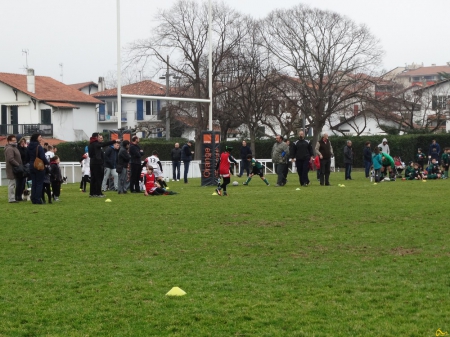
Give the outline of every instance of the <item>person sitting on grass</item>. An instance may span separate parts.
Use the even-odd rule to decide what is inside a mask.
[[[233,157],[230,152],[234,149],[230,146],[226,146],[225,152],[222,152],[217,163],[216,168],[216,176],[221,175],[223,179],[223,183],[218,186],[215,191],[219,196],[222,195],[222,189],[223,191],[223,196],[228,196],[227,190],[227,186],[230,182],[230,163],[233,162],[237,166],[237,161]]]
[[[405,179],[408,180],[413,180],[414,178],[411,179],[411,177],[413,177],[415,169],[414,167],[414,163],[412,160],[408,165],[405,170]]]
[[[261,179],[265,182],[267,186],[270,186],[268,180],[264,177],[263,166],[260,162],[254,159],[250,153],[248,156],[247,154],[247,161],[249,161],[251,166],[252,170],[249,176],[245,182],[244,181],[243,185],[248,185],[254,175],[259,175]]]
[[[443,173],[443,178],[441,179],[448,179],[448,175],[450,160],[450,148],[446,147],[444,150],[444,152],[441,158],[442,169]]]
[[[406,176],[406,180],[421,180],[426,179],[426,175],[423,174],[418,163],[413,163],[412,166],[413,167],[412,171],[408,176],[404,175]],[[408,166],[407,171],[407,173],[410,169],[410,166]]]
[[[153,195],[151,196],[158,195],[172,195],[177,194],[176,192],[172,191],[168,191],[161,187],[157,181],[156,182],[156,177],[154,173],[153,172],[153,167],[147,163],[146,172],[143,176],[145,189],[144,192],[144,196]]]
[[[438,163],[436,159],[434,158],[433,158],[430,165],[427,168],[427,178],[430,179],[440,179],[442,174]]]

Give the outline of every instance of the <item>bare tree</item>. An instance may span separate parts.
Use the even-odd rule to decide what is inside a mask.
[[[156,18],[159,22],[149,39],[135,42],[129,46],[130,55],[129,62],[140,62],[144,65],[154,59],[167,66],[166,55],[171,54],[171,60],[169,65],[170,71],[182,77],[185,84],[189,87],[186,91],[194,95],[190,97],[203,98],[209,98],[207,75],[208,71],[207,53],[208,49],[208,7],[206,2],[199,4],[193,0],[178,0],[169,10],[160,10]],[[241,38],[240,30],[242,18],[240,14],[221,3],[214,3],[212,16],[213,28],[213,63],[212,76],[214,82],[222,70],[221,63],[227,56],[233,53]],[[196,120],[195,128],[197,137],[196,148],[196,155],[200,154],[200,141],[201,130],[205,130],[208,124],[208,108],[207,104],[195,103],[195,109],[184,111]]]
[[[273,55],[277,62],[276,67],[287,74],[298,78],[299,83],[297,96],[301,98],[300,110],[308,116],[314,132],[314,142],[318,140],[319,135],[329,116],[352,105],[355,97],[365,94],[370,94],[369,89],[373,86],[370,77],[362,74],[372,74],[375,68],[381,61],[382,51],[377,41],[365,25],[359,26],[349,19],[333,12],[310,8],[303,5],[299,5],[293,8],[284,10],[275,10],[268,15],[262,27],[265,47]]]

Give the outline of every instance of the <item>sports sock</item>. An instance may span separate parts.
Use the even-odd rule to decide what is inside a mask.
[[[253,178],[250,177],[249,176],[245,182],[245,184],[248,184],[251,180]]]
[[[269,185],[269,183],[267,179],[263,179],[263,181],[267,184],[265,185]]]

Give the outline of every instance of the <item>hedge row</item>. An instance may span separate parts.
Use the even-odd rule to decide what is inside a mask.
[[[343,167],[343,151],[347,140],[351,140],[353,144],[354,155],[354,167],[363,167],[363,152],[366,140],[370,142],[373,150],[376,146],[381,143],[383,138],[387,137],[392,156],[400,156],[404,162],[413,161],[418,148],[422,148],[425,153],[428,153],[429,146],[434,138],[441,147],[441,152],[446,147],[450,147],[450,134],[426,134],[424,135],[381,136],[345,137],[329,137],[334,150],[336,167]],[[179,139],[172,139],[171,141],[159,140],[160,139],[150,140],[141,140],[140,145],[146,156],[150,156],[153,150],[158,150],[160,159],[164,161],[170,160],[170,153],[174,146],[174,142],[179,142],[181,147],[187,140]],[[62,161],[79,161],[88,142],[67,142],[58,145],[58,154]],[[271,158],[271,150],[275,140],[262,140],[256,142],[255,146],[257,158],[266,159]],[[239,160],[239,150],[241,146],[241,141],[234,141],[232,142],[222,142],[220,146],[222,150],[228,145],[234,147],[232,154]],[[4,151],[0,148],[0,161],[4,162]],[[296,139],[291,139],[292,143]]]

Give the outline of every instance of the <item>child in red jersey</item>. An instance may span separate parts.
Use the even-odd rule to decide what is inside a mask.
[[[146,172],[143,176],[145,189],[144,192],[145,196],[152,195],[169,195],[178,194],[175,192],[166,190],[160,186],[154,173],[153,172],[153,167],[147,163]]]
[[[223,183],[219,185],[215,192],[219,195],[222,195],[222,189],[223,191],[223,195],[226,196],[228,195],[226,190],[227,186],[230,182],[230,163],[232,162],[237,165],[236,161],[230,153],[234,148],[230,146],[226,146],[225,152],[222,152],[216,166],[216,172],[223,177]]]

